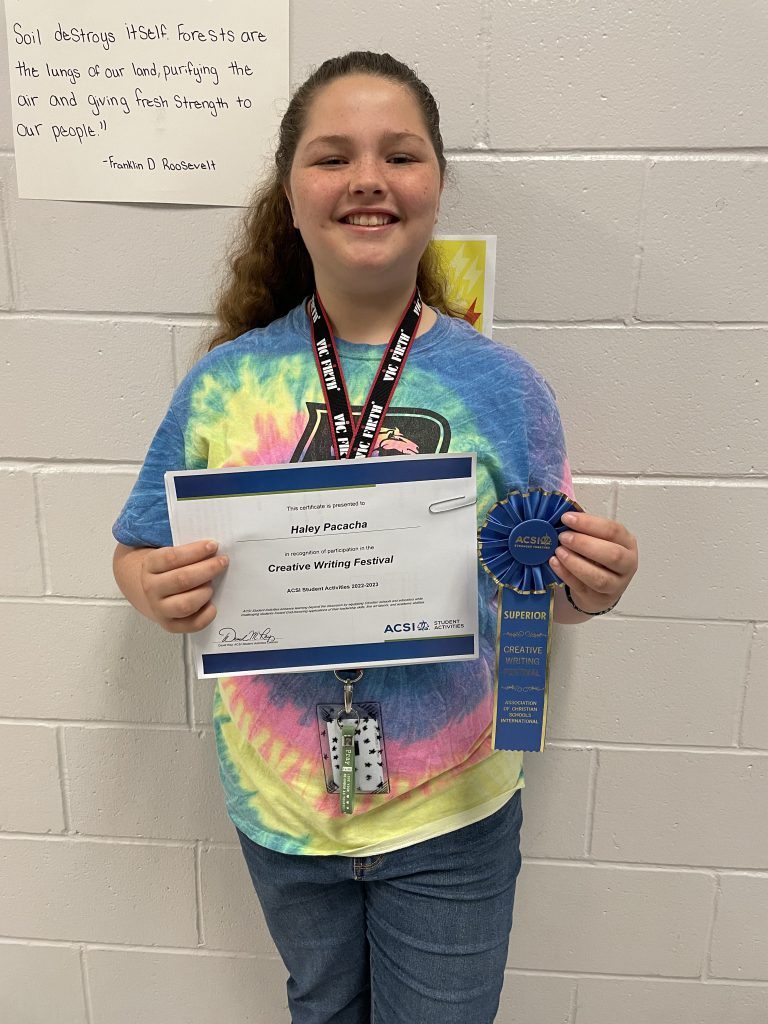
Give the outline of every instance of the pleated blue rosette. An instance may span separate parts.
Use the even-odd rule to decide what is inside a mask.
[[[563,494],[536,488],[526,492],[514,491],[491,508],[478,535],[479,558],[485,570],[499,586],[498,617],[496,651],[495,710],[492,741],[494,749],[536,751],[543,750],[548,706],[548,675],[554,590],[563,583],[548,564],[558,545],[559,534],[567,528],[560,519],[566,511],[582,511],[580,506]]]
[[[514,491],[491,508],[479,533],[479,557],[484,568],[499,586],[508,587],[522,595],[543,593],[549,588],[563,584],[548,564],[548,560],[555,551],[559,534],[568,528],[561,521],[562,514],[570,510],[581,511],[581,507],[563,494],[536,488],[526,492]],[[541,537],[550,541],[525,544],[519,542],[531,534],[525,523],[535,523]]]

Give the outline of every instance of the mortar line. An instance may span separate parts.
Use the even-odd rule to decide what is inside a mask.
[[[57,726],[56,733],[57,754],[59,774],[59,786],[61,795],[64,832],[69,835],[72,831],[71,818],[71,810],[69,796],[69,780],[63,730],[61,726]]]
[[[632,285],[631,316],[634,321],[637,317],[639,297],[645,248],[645,237],[646,217],[648,201],[648,187],[650,174],[655,162],[649,160],[645,167],[641,185],[636,238],[635,264]]]
[[[734,726],[734,744],[741,749],[745,725],[746,702],[749,691],[752,659],[757,647],[758,634],[757,623],[752,621],[752,629],[749,642],[747,646],[746,662],[742,687],[737,697],[736,716]]]
[[[10,312],[18,306],[19,286],[19,280],[18,269],[16,265],[15,253],[16,249],[11,234],[11,223],[7,188],[1,188],[0,193],[0,232],[6,240],[6,244],[4,248],[4,258],[7,269],[10,288],[10,294],[11,310],[2,312]]]
[[[35,937],[0,936],[0,945],[16,945],[20,943],[31,947],[42,948],[83,949],[87,953],[94,951],[116,951],[154,954],[187,955],[201,958],[255,961],[266,963],[280,963],[277,953],[257,953],[223,949],[200,949],[159,945],[143,946],[128,944],[96,942],[81,942],[62,940],[41,940]],[[768,989],[768,981],[760,979],[712,978],[703,983],[699,977],[687,975],[675,975],[606,973],[566,970],[506,967],[505,973],[520,977],[533,976],[560,978],[578,981],[582,979],[640,981],[656,982],[660,984],[683,984],[692,986],[705,985],[709,987],[729,986]]]
[[[516,327],[530,329],[582,329],[699,330],[703,329],[722,330],[768,330],[768,320],[671,320],[659,319],[637,320],[594,318],[566,320],[556,319],[524,319],[500,318],[495,316],[494,327]],[[29,308],[24,309],[0,310],[0,320],[29,321],[36,320],[45,321],[72,320],[78,322],[120,323],[137,322],[148,323],[161,327],[191,326],[204,330],[215,322],[213,316],[196,313],[159,313],[130,310],[66,310],[54,308]]]
[[[38,474],[33,472],[32,475],[35,521],[41,565],[43,584],[43,592],[45,596],[51,595],[52,589],[49,552],[47,535],[42,508],[42,499]]]
[[[481,107],[478,127],[477,146],[486,149],[490,149],[490,89],[491,67],[493,8],[493,0],[481,0],[479,36],[482,66]]]
[[[702,981],[709,981],[711,973],[712,946],[722,891],[721,877],[718,873],[715,880],[716,882],[712,908],[707,933],[703,958],[701,977]]]
[[[595,746],[592,751],[590,761],[590,773],[588,785],[585,834],[584,841],[584,857],[592,859],[592,842],[593,838],[597,783],[599,768],[599,748]]]
[[[188,955],[203,958],[223,958],[274,963],[280,963],[278,954],[245,952],[237,950],[219,949],[201,949],[156,945],[141,946],[136,944],[42,939],[36,937],[10,936],[0,935],[0,945],[16,945],[21,943],[34,948],[83,949],[87,953],[93,951],[117,951],[155,954]],[[595,972],[530,968],[506,967],[505,973],[520,977],[535,976],[570,979],[577,982],[582,979],[641,981],[657,982],[661,984],[684,984],[692,986],[705,985],[709,987],[731,986],[761,988],[768,989],[768,979],[709,978],[705,983],[699,978],[689,975],[632,974],[625,973]]]
[[[638,161],[650,158],[669,163],[704,162],[716,159],[722,162],[761,162],[768,161],[768,147],[735,147],[731,148],[683,147],[672,149],[664,147],[591,148],[583,147],[544,149],[531,149],[497,146],[487,153],[479,148],[454,147],[445,149],[446,156],[458,162],[482,161],[487,162],[560,161],[566,160],[571,162],[590,161],[596,162],[605,161]]]
[[[195,844],[194,850],[195,884],[196,914],[196,925],[198,942],[198,946],[201,947],[205,945],[205,940],[202,901],[202,876],[201,853],[201,842],[198,840]]]
[[[184,672],[185,708],[187,725],[188,729],[193,730],[196,724],[196,704],[194,692],[194,681],[195,675],[191,670],[191,645],[189,635],[184,635],[182,641],[182,659]]]
[[[92,1024],[94,1018],[90,985],[89,965],[87,955],[87,944],[81,944],[79,948],[79,954],[81,973],[81,981],[83,993],[86,1017],[86,1024]]]
[[[190,731],[188,723],[162,723],[144,722],[65,719],[27,718],[18,718],[0,717],[0,725],[20,726],[41,725],[51,727],[110,730],[150,731],[186,733]]]
[[[77,471],[86,471],[94,469],[102,469],[107,476],[110,470],[120,471],[127,468],[140,469],[141,463],[133,460],[99,459],[94,458],[86,460],[79,458],[68,459],[64,458],[44,457],[5,456],[0,458],[0,468],[9,469],[18,468],[31,469],[39,469],[42,473],[49,469],[65,467]]]
[[[686,754],[697,753],[716,755],[720,756],[724,754],[752,758],[756,756],[768,757],[768,749],[697,745],[693,744],[667,744],[632,742],[625,743],[613,741],[605,741],[598,739],[569,738],[557,740],[547,740],[546,747],[554,749],[575,750],[583,749],[594,745],[597,749],[609,751],[613,750],[626,752],[661,753],[669,752]]]
[[[758,320],[741,321],[735,320],[681,320],[621,318],[587,318],[566,320],[560,319],[525,319],[503,318],[494,316],[493,328],[518,328],[530,330],[601,330],[688,331],[713,330],[717,331],[752,330],[765,331],[768,327],[768,321]]]
[[[171,343],[171,358],[174,387],[180,379],[178,363],[177,342],[176,323],[172,323],[170,327]]]
[[[577,1024],[579,988],[579,980],[577,977],[571,996],[569,1008],[568,1024]]]

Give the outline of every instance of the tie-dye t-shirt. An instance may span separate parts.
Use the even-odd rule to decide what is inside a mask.
[[[523,782],[521,753],[492,751],[490,735],[494,669],[495,587],[479,566],[481,652],[479,660],[369,669],[355,688],[354,702],[379,704],[388,776],[387,791],[358,795],[353,815],[341,815],[339,796],[326,774],[317,706],[339,704],[341,686],[330,672],[221,678],[214,693],[214,721],[221,775],[229,812],[235,826],[257,843],[285,853],[364,856],[394,850],[475,822],[497,810]],[[291,463],[332,457],[327,417],[303,305],[266,328],[254,330],[204,356],[180,385],[152,443],[136,484],[113,530],[117,540],[131,547],[171,545],[163,479],[166,470]],[[450,452],[477,452],[478,520],[511,490],[537,486],[572,493],[559,415],[550,388],[521,356],[475,332],[466,322],[439,315],[435,325],[416,339],[381,430],[373,457]],[[337,341],[353,411],[359,414],[384,348]]]

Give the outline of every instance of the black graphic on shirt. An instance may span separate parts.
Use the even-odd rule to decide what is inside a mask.
[[[391,406],[386,415],[374,449],[369,457],[383,457],[405,454],[433,454],[444,453],[449,450],[451,431],[448,421],[441,415],[425,409],[407,408]],[[308,422],[291,458],[292,463],[308,461],[328,460],[334,458],[326,407],[323,403],[307,402]],[[352,412],[357,421],[362,407],[352,406]]]

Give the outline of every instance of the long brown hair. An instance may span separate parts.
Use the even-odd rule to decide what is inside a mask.
[[[335,79],[352,74],[376,75],[407,85],[418,102],[439,164],[441,179],[445,176],[446,165],[437,104],[429,89],[408,66],[385,53],[356,51],[324,61],[296,91],[281,122],[274,166],[266,179],[256,188],[227,259],[228,271],[216,304],[217,323],[207,351],[254,328],[266,326],[292,309],[314,290],[314,273],[309,254],[299,232],[295,229],[284,186],[288,179],[299,139],[305,126],[309,106],[318,91]],[[417,273],[417,284],[425,303],[453,316],[464,315],[448,301],[446,278],[435,248],[430,242],[421,258]]]

